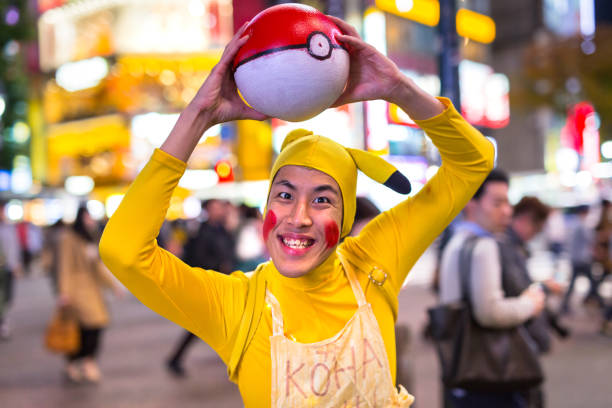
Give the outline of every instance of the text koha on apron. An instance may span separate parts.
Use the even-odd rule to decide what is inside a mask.
[[[306,344],[298,343],[285,337],[280,305],[272,293],[266,291],[266,301],[272,310],[273,334],[270,338],[272,367],[271,395],[272,407],[378,407],[409,407],[415,399],[400,385],[399,393],[393,384],[387,356],[380,330],[370,305],[351,269],[343,262],[344,269],[358,304],[358,309],[340,332],[333,337],[319,342]]]

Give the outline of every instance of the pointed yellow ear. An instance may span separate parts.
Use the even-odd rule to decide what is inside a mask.
[[[411,190],[411,186],[409,180],[392,165],[385,160],[378,156],[368,152],[356,149],[346,148],[346,149],[352,157],[356,164],[358,169],[372,179],[384,185],[401,194],[408,194]]]
[[[288,133],[284,140],[282,144],[281,151],[289,144],[294,141],[302,137],[310,135],[313,135],[313,132],[308,130],[299,128],[292,131]]]

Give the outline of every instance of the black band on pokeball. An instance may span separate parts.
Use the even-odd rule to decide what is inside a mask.
[[[323,60],[328,59],[331,55],[333,49],[344,49],[345,51],[349,51],[341,45],[333,44],[329,38],[325,33],[318,31],[312,31],[307,38],[307,44],[296,44],[273,48],[263,51],[246,58],[238,63],[235,68],[234,71],[240,66],[244,64],[262,56],[286,50],[293,49],[299,49],[303,48],[307,49],[309,55],[316,59]],[[328,42],[330,46],[329,53],[325,56],[318,56],[312,52],[309,46],[311,37],[317,34],[321,34],[325,37]]]

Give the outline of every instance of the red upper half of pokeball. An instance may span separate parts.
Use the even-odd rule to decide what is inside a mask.
[[[250,39],[239,51],[234,59],[233,64],[234,69],[243,61],[256,55],[273,49],[293,46],[307,43],[308,36],[314,31],[322,32],[329,37],[333,46],[340,46],[335,36],[342,33],[335,23],[324,14],[312,7],[298,4],[282,4],[265,9],[259,13],[249,22],[244,35],[250,35]]]

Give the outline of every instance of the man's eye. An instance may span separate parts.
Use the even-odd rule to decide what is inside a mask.
[[[315,203],[331,203],[331,201],[326,197],[318,197],[315,199]]]
[[[288,193],[286,192],[282,192],[278,194],[278,197],[282,199],[290,199],[291,197],[292,196]]]

